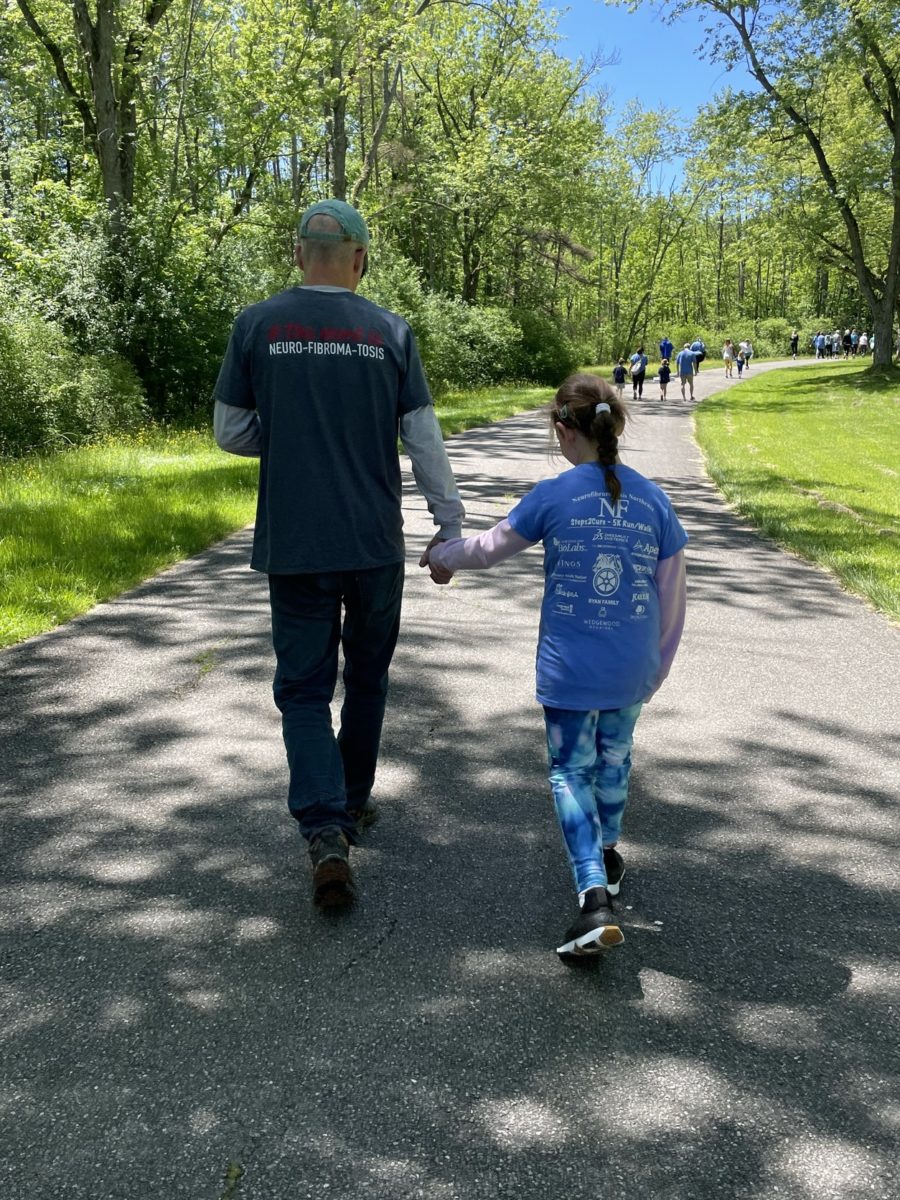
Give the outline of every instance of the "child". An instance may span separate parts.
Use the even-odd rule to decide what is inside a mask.
[[[683,629],[685,598],[684,546],[687,538],[664,491],[618,459],[618,442],[626,422],[626,409],[609,384],[592,375],[575,373],[561,385],[549,414],[561,451],[574,468],[537,484],[496,527],[478,535],[437,543],[422,557],[436,583],[447,583],[457,569],[490,567],[542,540],[545,582],[537,656],[537,699],[544,707],[551,787],[578,894],[579,912],[557,951],[564,962],[620,944],[624,939],[609,898],[619,893],[625,865],[616,849],[627,792],[634,727],[644,702],[659,688],[669,671]]]
[[[663,358],[658,371],[658,379],[660,387],[660,397],[661,401],[665,401],[667,397],[667,386],[671,376],[671,372],[668,358]],[[619,399],[622,398],[620,393]]]
[[[626,376],[626,371],[624,359],[620,358],[613,370],[613,376],[618,398],[621,402],[623,398],[623,393]]]
[[[745,363],[745,355],[743,349],[739,349],[736,361],[739,380],[742,376],[742,374]]]

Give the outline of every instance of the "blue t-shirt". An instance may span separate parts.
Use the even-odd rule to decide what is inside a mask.
[[[677,356],[676,363],[680,375],[685,377],[693,375],[695,371],[697,355],[693,350],[681,350]]]
[[[636,471],[619,463],[614,469],[622,488],[619,500],[612,505],[601,465],[588,462],[537,484],[508,515],[512,528],[526,540],[544,543],[545,588],[537,653],[537,699],[542,705],[580,711],[617,709],[640,702],[652,691],[659,670],[660,612],[655,576],[658,561],[676,554],[689,540],[664,491]]]
[[[236,320],[214,393],[220,403],[258,411],[262,443],[259,492],[251,567],[262,572],[287,574],[358,570],[404,561],[401,505],[402,483],[397,447],[399,420],[405,414],[432,401],[412,331],[403,318],[348,290],[294,287],[244,310]]]

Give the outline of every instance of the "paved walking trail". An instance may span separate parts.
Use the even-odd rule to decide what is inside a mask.
[[[896,1155],[900,1122],[898,1011],[897,810],[900,651],[896,632],[821,573],[757,538],[716,496],[691,437],[690,405],[646,399],[638,408],[625,459],[667,487],[691,536],[689,626],[670,681],[640,719],[632,800],[626,822],[625,945],[592,970],[565,969],[553,954],[573,899],[545,781],[540,713],[532,698],[532,665],[540,589],[540,553],[438,590],[412,564],[429,533],[427,512],[408,489],[409,586],[378,789],[385,814],[355,858],[363,900],[352,915],[334,918],[311,910],[305,856],[284,810],[285,765],[272,702],[265,580],[247,570],[249,535],[243,533],[75,622],[0,655],[3,823],[0,850],[0,1194],[7,1200],[322,1200],[495,1200],[887,1200],[900,1194]],[[451,453],[474,529],[496,521],[535,480],[556,470],[537,413],[452,439]],[[699,397],[723,386],[721,368],[701,372]]]

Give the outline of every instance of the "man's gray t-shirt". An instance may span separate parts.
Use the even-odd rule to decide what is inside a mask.
[[[258,411],[262,446],[258,503],[251,567],[265,573],[286,574],[365,569],[403,561],[405,553],[402,531],[401,476],[397,447],[399,420],[406,413],[432,402],[412,331],[404,319],[349,291],[294,287],[245,310],[237,317],[215,389],[215,399],[222,404]]]

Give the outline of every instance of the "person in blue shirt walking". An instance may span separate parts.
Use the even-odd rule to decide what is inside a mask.
[[[498,525],[483,533],[430,546],[424,558],[436,583],[448,583],[456,570],[488,568],[542,541],[545,579],[536,665],[536,698],[544,708],[550,785],[578,896],[579,911],[556,951],[565,962],[621,944],[624,938],[610,898],[619,894],[626,867],[616,848],[627,798],[634,728],[644,703],[657,691],[669,672],[684,627],[686,535],[666,494],[658,486],[618,460],[618,447],[628,414],[610,384],[591,374],[574,374],[560,386],[548,415],[561,451],[573,468],[537,484]]]
[[[685,388],[689,386],[691,399],[694,400],[694,375],[696,367],[696,354],[689,344],[685,343],[683,349],[679,353],[676,359],[676,366],[678,370],[682,400],[686,399]]]
[[[674,349],[674,345],[666,334],[659,344],[660,358],[662,360],[671,360]]]

